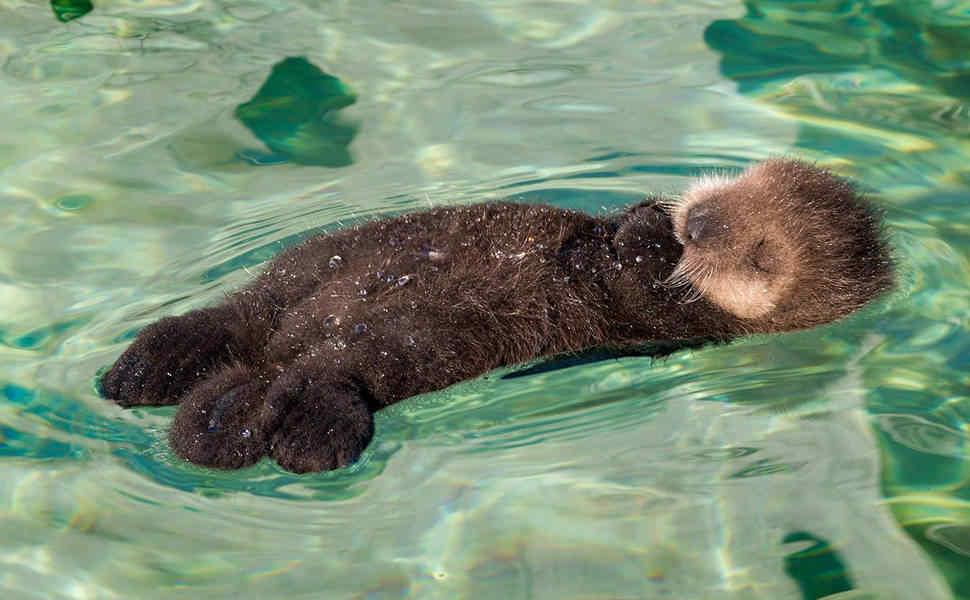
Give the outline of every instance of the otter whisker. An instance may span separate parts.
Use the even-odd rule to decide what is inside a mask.
[[[663,282],[667,287],[674,288],[689,284],[696,279],[704,265],[702,263],[692,261],[686,258],[683,258],[668,277]]]
[[[656,204],[669,215],[673,214],[676,209],[684,202],[683,196],[677,195],[679,196],[665,197],[656,201]]]
[[[701,298],[702,294],[699,289],[691,286],[687,290],[685,294],[683,295],[679,301],[682,304],[690,304],[695,302]]]
[[[662,281],[663,286],[673,289],[684,286],[690,283],[690,278],[687,273],[682,272],[675,275],[672,275]]]
[[[695,282],[690,285],[688,293],[685,294],[681,301],[682,304],[687,304],[695,302],[703,296],[703,290],[708,281],[714,276],[716,269],[716,265],[710,265],[704,272],[703,277],[695,278]],[[696,278],[701,281],[696,282]]]

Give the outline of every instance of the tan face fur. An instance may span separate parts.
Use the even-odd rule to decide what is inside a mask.
[[[840,318],[891,285],[891,261],[881,237],[878,218],[847,182],[806,162],[775,159],[755,165],[734,178],[715,176],[700,179],[669,207],[675,235],[683,247],[683,254],[668,283],[685,288],[687,301],[702,297],[739,318],[762,323],[765,331],[800,328]]]
[[[764,316],[775,308],[797,276],[798,257],[796,251],[787,243],[784,233],[773,229],[770,219],[771,206],[762,206],[772,198],[770,190],[763,198],[756,198],[766,191],[756,172],[749,171],[734,179],[718,176],[705,177],[690,186],[672,209],[672,218],[675,235],[684,247],[683,255],[670,280],[674,285],[689,285],[695,293],[703,296],[726,311],[741,318],[752,319]]]

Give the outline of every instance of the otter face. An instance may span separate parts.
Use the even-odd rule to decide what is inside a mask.
[[[674,232],[684,251],[669,283],[689,287],[688,299],[704,298],[740,319],[754,322],[756,330],[775,331],[803,328],[841,318],[892,286],[892,264],[877,215],[847,182],[810,164],[792,160],[775,159],[753,166],[736,178],[708,177],[691,186],[670,209]]]

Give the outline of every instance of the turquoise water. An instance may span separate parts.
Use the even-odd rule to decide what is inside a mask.
[[[0,0],[0,391],[0,588],[5,598],[765,598],[970,598],[970,259],[970,3],[964,1],[682,2],[275,0],[104,0],[91,3]],[[124,411],[97,398],[93,380],[144,324],[210,302],[249,278],[263,260],[306,234],[379,214],[512,195],[595,211],[617,207],[646,191],[678,192],[697,172],[742,166],[779,152],[808,156],[862,182],[887,210],[903,273],[897,293],[851,320],[809,332],[752,339],[659,361],[631,358],[513,379],[492,376],[394,406],[378,416],[376,439],[359,464],[343,471],[299,477],[266,463],[231,474],[194,468],[173,456],[164,442],[172,408]]]

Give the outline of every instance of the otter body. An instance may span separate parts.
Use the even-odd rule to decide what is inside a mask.
[[[891,266],[877,220],[851,188],[828,173],[794,161],[774,161],[749,170],[741,178],[693,187],[679,203],[655,197],[603,218],[547,206],[500,202],[437,209],[369,223],[310,239],[276,257],[261,276],[219,305],[164,319],[146,328],[101,380],[103,395],[125,406],[181,403],[170,435],[175,452],[196,464],[224,468],[241,468],[269,454],[288,470],[303,472],[338,468],[355,460],[373,435],[373,412],[407,397],[439,389],[501,367],[557,354],[607,346],[620,352],[648,343],[666,342],[665,351],[708,341],[725,341],[746,333],[795,329],[837,319],[873,298],[891,284]],[[834,204],[849,217],[826,224],[827,217],[801,222],[789,215],[769,215],[769,223],[759,223],[730,203],[750,202],[747,178],[761,184],[760,201],[774,206],[807,181],[841,193]],[[826,251],[846,255],[860,243],[869,245],[849,258],[866,260],[869,267],[850,274],[859,293],[843,289],[844,280],[800,270],[801,254],[820,250],[796,235],[815,235]],[[813,221],[844,234],[842,242],[828,230],[804,232]],[[815,282],[817,289],[804,289],[800,282]]]

